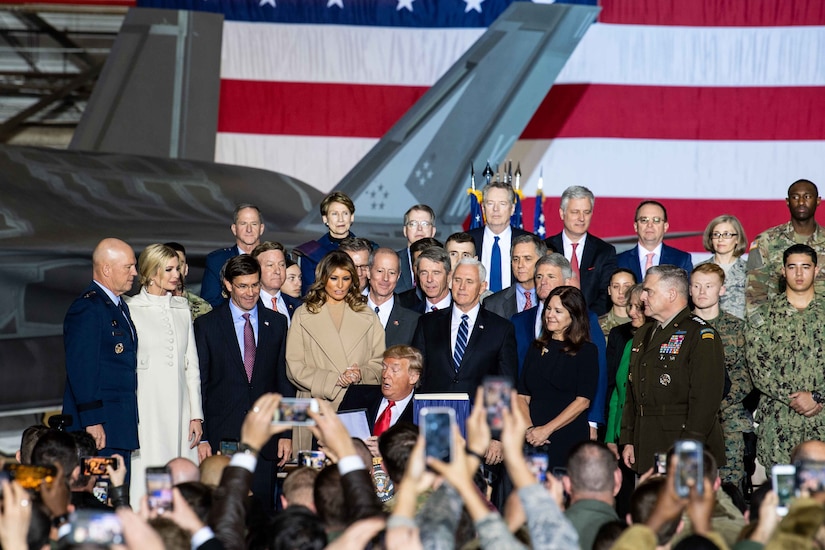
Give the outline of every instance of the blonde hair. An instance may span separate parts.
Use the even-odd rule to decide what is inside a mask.
[[[141,252],[138,263],[139,267],[139,281],[142,287],[149,286],[152,277],[157,275],[159,271],[164,267],[167,261],[173,258],[180,260],[176,251],[170,247],[163,244],[150,244]]]

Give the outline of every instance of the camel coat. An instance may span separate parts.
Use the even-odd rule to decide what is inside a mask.
[[[297,389],[297,397],[310,397],[327,400],[336,411],[344,396],[345,388],[336,385],[339,375],[352,365],[357,364],[361,371],[361,384],[378,384],[381,380],[383,353],[385,349],[385,333],[378,316],[368,307],[358,313],[346,305],[339,333],[325,304],[317,314],[310,313],[303,304],[295,312],[288,332],[286,348],[287,376]],[[294,435],[294,452],[311,449],[311,440],[308,430],[298,429]]]

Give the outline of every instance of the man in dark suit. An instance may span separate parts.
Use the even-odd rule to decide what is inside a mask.
[[[287,325],[285,317],[264,307],[259,301],[261,267],[257,261],[247,254],[230,258],[226,265],[224,276],[224,287],[229,297],[228,301],[195,321],[195,333],[200,365],[204,418],[204,440],[209,442],[214,453],[218,451],[222,439],[239,439],[242,422],[257,398],[266,393],[275,392],[287,397],[295,397],[295,389],[286,376],[285,352]],[[291,439],[286,435],[270,442],[261,451],[253,482],[253,492],[269,510],[273,508],[277,468],[289,460],[292,449]]]
[[[621,253],[617,258],[617,266],[629,269],[635,274],[637,280],[642,281],[648,268],[657,265],[674,265],[685,270],[686,274],[691,274],[693,267],[690,254],[669,246],[663,243],[664,236],[669,227],[666,210],[663,204],[656,201],[648,200],[641,203],[636,210],[634,227],[639,238],[638,244],[631,249]]]
[[[63,413],[72,417],[68,431],[84,430],[92,436],[101,455],[121,454],[128,463],[132,451],[138,448],[136,388],[137,384],[136,367],[137,336],[122,294],[130,290],[137,272],[134,252],[128,244],[118,239],[106,238],[99,243],[93,253],[93,281],[79,298],[72,303],[66,315],[63,328],[67,379],[63,402]]]
[[[449,308],[452,303],[452,297],[450,293],[449,280],[452,267],[449,255],[445,249],[439,246],[431,246],[424,249],[415,260],[414,268],[419,283],[417,287],[399,295],[399,302],[402,306],[422,314],[442,309]],[[415,243],[414,247],[425,240],[423,239]]]
[[[222,294],[221,270],[226,262],[231,258],[243,254],[249,254],[259,243],[265,228],[260,209],[252,204],[239,204],[233,212],[233,222],[230,228],[236,240],[236,244],[230,247],[216,250],[207,255],[204,273],[201,288],[201,297],[215,307],[223,303],[225,299]]]
[[[410,345],[420,314],[401,306],[394,293],[399,276],[399,260],[397,255],[392,249],[380,248],[371,252],[369,260],[370,270],[369,281],[368,306],[376,312],[385,330],[385,343],[387,348],[397,344]]]
[[[453,306],[420,317],[412,345],[420,350],[424,358],[424,369],[421,391],[425,393],[467,393],[473,396],[485,375],[497,375],[506,376],[516,382],[516,343],[512,323],[480,307],[479,297],[486,288],[484,267],[477,259],[463,259],[458,264],[452,276]],[[497,442],[487,451],[487,464],[498,464],[501,460],[501,449]]]
[[[404,215],[404,222],[403,233],[408,243],[406,247],[396,252],[399,258],[400,265],[399,278],[397,285],[397,292],[403,292],[412,289],[416,285],[413,269],[414,260],[411,249],[412,245],[419,240],[425,238],[433,238],[436,232],[435,219],[435,214],[431,207],[423,204],[418,204],[411,207]]]
[[[512,271],[515,282],[511,286],[483,299],[482,304],[484,308],[497,314],[508,320],[517,313],[536,306],[537,302],[534,280],[536,262],[547,253],[547,246],[540,238],[532,234],[514,236],[511,250],[512,266]]]
[[[594,204],[594,195],[588,188],[581,186],[570,186],[562,193],[559,212],[563,225],[563,231],[550,237],[545,241],[549,246],[565,256],[570,262],[574,274],[579,280],[581,289],[589,309],[599,315],[606,313],[610,306],[607,293],[610,278],[616,267],[616,252],[614,246],[587,232],[592,219]]]
[[[364,409],[372,436],[365,442],[374,456],[380,456],[377,439],[384,431],[400,422],[414,423],[414,392],[419,383],[423,368],[423,357],[416,348],[406,345],[396,345],[386,349],[383,355],[382,374],[382,382],[381,386],[371,385],[354,385],[349,387],[338,411]]]
[[[512,281],[510,252],[512,240],[516,236],[530,233],[519,228],[511,227],[510,221],[515,209],[515,192],[510,184],[499,182],[491,182],[484,187],[482,205],[486,226],[482,228],[473,229],[468,233],[473,237],[477,254],[487,271],[486,281],[490,290],[494,293],[510,286]]]
[[[265,307],[278,312],[286,317],[288,326],[296,308],[302,304],[301,300],[288,295],[281,292],[281,287],[286,279],[286,268],[285,249],[281,243],[270,241],[264,241],[252,251],[251,256],[258,261],[261,268],[261,281],[260,298]]]

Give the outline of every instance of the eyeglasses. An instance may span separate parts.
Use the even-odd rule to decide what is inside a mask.
[[[662,217],[641,217],[637,218],[636,222],[646,226],[650,222],[655,225],[659,225],[665,221]]]
[[[245,292],[249,290],[258,290],[262,287],[260,282],[252,284],[235,284],[233,281],[232,286],[241,292]]]
[[[411,220],[406,223],[406,226],[414,229],[419,227],[422,229],[427,229],[433,225],[433,223],[429,221],[423,221]]]
[[[738,233],[722,232],[723,233],[717,232],[713,232],[711,235],[712,239],[716,240],[721,239],[727,240],[732,238],[738,236]]]
[[[367,264],[363,264],[361,265],[356,265],[356,269],[359,271],[369,271],[369,265]]]

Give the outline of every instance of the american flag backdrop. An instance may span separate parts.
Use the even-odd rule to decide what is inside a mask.
[[[789,184],[800,177],[825,185],[825,1],[808,0],[602,0],[599,21],[591,27],[516,145],[493,162],[520,161],[523,177],[525,229],[532,229],[538,173],[543,168],[547,234],[559,232],[558,194],[570,184],[586,185],[598,196],[591,232],[606,238],[632,234],[633,210],[640,199],[657,198],[668,206],[671,232],[702,231],[709,219],[724,212],[741,218],[750,239],[767,227],[789,219],[782,200]],[[512,0],[137,0],[138,6],[219,11],[225,14],[216,161],[264,168],[292,175],[323,191],[330,190],[425,91],[453,64]],[[701,252],[699,237],[672,240],[675,246]]]

